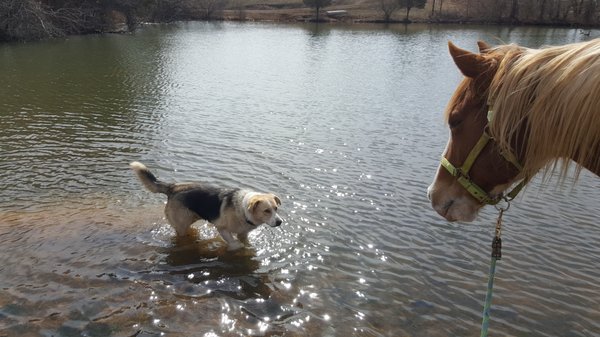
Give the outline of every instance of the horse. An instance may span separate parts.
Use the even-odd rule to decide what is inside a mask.
[[[575,182],[584,168],[600,177],[600,38],[586,42],[532,49],[513,44],[492,47],[482,41],[478,41],[479,53],[468,52],[448,42],[449,52],[455,64],[464,76],[447,105],[444,118],[450,130],[449,139],[433,182],[426,190],[434,211],[449,221],[473,221],[483,206],[514,198],[523,185],[539,172],[543,171],[544,180],[558,170],[558,182],[564,182],[570,167],[575,165]],[[516,184],[515,189],[506,191]]]

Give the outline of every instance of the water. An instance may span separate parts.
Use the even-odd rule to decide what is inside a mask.
[[[0,187],[0,336],[478,336],[487,277],[490,245],[496,212],[486,207],[474,224],[448,224],[432,210],[424,192],[432,180],[448,135],[441,114],[460,77],[447,52],[447,40],[474,51],[478,39],[519,43],[532,47],[585,40],[575,29],[429,26],[290,26],[266,24],[190,23],[147,27],[131,35],[86,36],[46,42],[0,45]],[[585,171],[576,186],[534,181],[505,216],[503,259],[498,264],[490,332],[498,336],[600,336],[600,226],[600,180]],[[164,197],[146,192],[127,167],[130,161],[141,160],[165,180],[196,181],[275,192],[282,197],[281,215],[287,220],[280,228],[261,227],[249,236],[253,247],[228,254],[212,226],[198,222],[194,236],[178,240],[162,215]]]

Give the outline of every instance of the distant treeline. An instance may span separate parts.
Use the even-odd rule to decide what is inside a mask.
[[[600,0],[430,0],[431,17],[438,17],[460,21],[465,21],[489,23],[530,24],[563,25],[574,25],[580,27],[595,27],[600,26]]]
[[[106,32],[121,32],[133,30],[141,21],[156,22],[167,22],[177,20],[208,20],[213,18],[225,7],[226,1],[222,0],[0,0],[0,41],[27,40],[33,40],[77,34],[99,33]]]
[[[234,12],[237,19],[244,20],[245,11],[258,5],[273,9],[305,7],[305,0],[266,0],[259,2],[252,0],[0,0],[0,41],[33,40],[77,34],[132,31],[141,22],[167,22],[179,20],[207,20],[223,18],[223,10],[227,9]],[[417,21],[461,22],[525,24],[572,25],[583,28],[596,27],[600,26],[600,0],[369,0],[370,2],[355,0],[341,0],[331,1],[319,0],[331,8],[350,5],[354,8],[364,6],[371,9],[375,17],[390,19],[392,12],[405,8],[407,23],[410,8],[420,9],[410,19]]]

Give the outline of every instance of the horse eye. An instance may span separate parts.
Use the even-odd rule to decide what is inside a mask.
[[[448,121],[448,124],[451,129],[453,129],[457,127],[461,124],[463,120],[461,119],[453,119]]]

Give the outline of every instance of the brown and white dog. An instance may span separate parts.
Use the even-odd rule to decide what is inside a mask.
[[[230,189],[220,188],[201,183],[168,183],[160,181],[150,172],[146,166],[138,162],[132,162],[130,166],[147,189],[154,193],[166,194],[168,199],[165,208],[165,214],[169,223],[175,230],[178,236],[185,236],[193,223],[201,219],[208,221],[216,227],[221,236],[228,243],[228,250],[234,250],[244,247],[244,243],[248,243],[247,239],[248,233],[262,224],[266,224],[272,227],[276,227],[282,225],[282,220],[277,214],[277,210],[281,203],[280,198],[273,194],[267,193],[260,193],[244,189]]]

